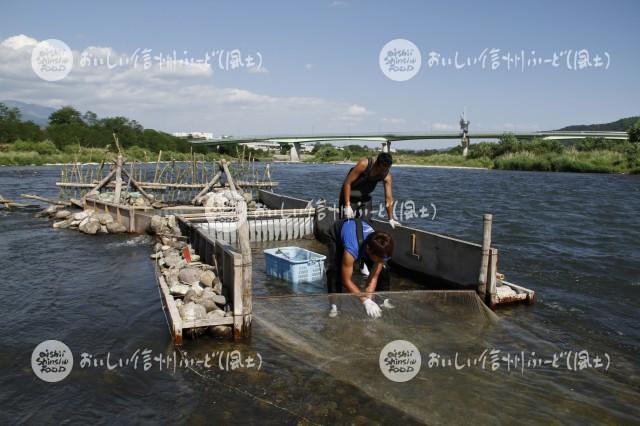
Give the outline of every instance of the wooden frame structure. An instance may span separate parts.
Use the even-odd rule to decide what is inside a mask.
[[[222,325],[231,326],[234,339],[239,340],[250,336],[252,313],[252,269],[251,256],[248,238],[248,227],[246,223],[246,204],[241,202],[238,209],[241,219],[243,214],[241,209],[245,208],[244,224],[241,228],[239,250],[211,237],[205,232],[179,216],[177,218],[178,225],[203,263],[217,266],[217,275],[222,284],[222,294],[229,300],[232,307],[232,315],[213,319],[208,319],[186,322],[181,318],[174,300],[164,278],[156,264],[156,276],[161,296],[162,302],[175,343],[182,344],[184,331],[189,329]]]

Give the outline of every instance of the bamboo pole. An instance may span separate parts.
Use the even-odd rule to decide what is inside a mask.
[[[137,182],[134,177],[131,176],[127,171],[123,169],[123,173],[125,173],[129,179],[129,183],[133,186],[146,198],[151,202],[155,201],[154,200]]]
[[[28,194],[21,194],[20,196],[21,198],[32,199],[44,202],[49,204],[58,205],[71,206],[71,203],[66,201],[60,200],[53,200],[40,196]]]
[[[193,150],[193,146],[190,147],[191,153],[191,173],[192,177],[191,179],[191,183],[195,183],[196,175],[196,165],[195,158]]]
[[[221,172],[218,172],[210,182],[192,199],[192,204],[196,203],[198,199],[208,192],[210,188],[211,188],[218,182],[221,177]]]
[[[227,165],[227,163],[223,158],[221,161],[221,165],[227,179],[227,182],[232,191],[236,191],[237,189],[232,176]]]
[[[158,154],[158,158],[157,158],[153,182],[157,182],[159,178],[158,172],[159,174],[159,168],[162,155],[162,150],[160,150]]]
[[[108,183],[115,176],[117,172],[117,168],[114,168],[109,174],[90,190],[89,192],[93,192],[98,191]],[[83,184],[81,185],[85,185],[87,184]],[[63,185],[58,185],[61,186]]]

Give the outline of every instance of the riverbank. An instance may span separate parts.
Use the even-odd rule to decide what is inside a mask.
[[[395,167],[424,167],[447,168],[488,169],[530,171],[599,173],[620,174],[640,174],[640,146],[636,144],[621,144],[610,149],[598,149],[584,150],[574,147],[556,147],[549,152],[538,149],[506,149],[501,153],[495,149],[501,146],[497,144],[488,148],[486,142],[472,146],[468,157],[464,157],[454,149],[447,153],[431,152],[410,152],[404,151],[393,154]],[[26,166],[57,165],[75,162],[88,163],[99,163],[114,155],[99,148],[83,148],[72,150],[59,150],[49,142],[26,143],[24,147],[16,143],[0,153],[0,166]],[[322,151],[312,155],[303,155],[303,162],[327,164],[353,164],[357,158],[376,155],[375,151],[345,152],[342,157],[322,155]],[[135,147],[125,149],[125,156],[132,161],[148,163],[156,163],[159,153]],[[161,161],[193,161],[194,155],[190,152],[163,151]],[[224,157],[236,158],[232,155],[213,152],[195,154],[195,159],[199,161],[216,161]],[[256,159],[264,161],[273,161],[281,156],[266,154]],[[533,144],[530,148],[540,148]]]
[[[59,150],[49,142],[43,142],[29,143],[24,150],[18,145],[3,145],[9,149],[0,150],[0,166],[37,166],[60,165],[72,163],[99,164],[103,161],[109,161],[114,157],[115,153],[99,148],[89,148],[83,147],[70,150]],[[223,158],[236,158],[232,155],[215,152],[199,153],[168,151],[162,151],[161,158],[158,152],[146,150],[136,147],[124,148],[124,155],[128,160],[143,163],[156,163],[159,157],[161,162],[172,161],[217,161]],[[270,160],[269,156],[256,158],[254,154],[251,158],[255,158],[259,160]],[[246,152],[244,158],[248,158]]]
[[[640,174],[640,143],[623,140],[610,140],[599,138],[588,138],[572,141],[564,141],[540,139],[520,140],[510,134],[506,134],[497,142],[482,142],[471,144],[467,156],[463,157],[462,148],[458,146],[445,150],[430,150],[414,151],[402,150],[392,153],[394,164],[422,166],[475,168],[509,170],[565,172],[605,173],[620,174]],[[377,151],[359,145],[350,145],[339,148],[326,144],[320,144],[315,147],[312,155],[303,157],[304,161],[310,162],[327,163],[345,161],[354,161],[360,158],[377,155]]]
[[[527,151],[503,154],[492,159],[488,157],[466,158],[459,154],[438,154],[426,156],[402,153],[393,155],[394,161],[394,167],[412,167],[464,169],[490,169],[524,171],[564,172],[622,174],[640,174],[640,155],[634,152],[626,153],[605,150],[589,151],[566,150],[559,153],[535,153]],[[343,164],[354,164],[356,161],[324,161],[306,160],[309,162]]]

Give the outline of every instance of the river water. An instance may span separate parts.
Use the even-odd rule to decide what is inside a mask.
[[[135,423],[142,422],[237,423],[387,423],[401,421],[409,423],[638,423],[640,419],[640,332],[637,328],[640,298],[640,176],[524,172],[398,167],[393,170],[395,198],[409,211],[412,202],[419,217],[401,217],[402,223],[476,242],[481,241],[482,213],[493,213],[493,245],[501,251],[499,270],[511,281],[535,290],[538,302],[532,306],[515,305],[497,310],[497,323],[476,331],[453,329],[449,336],[438,326],[438,317],[429,317],[432,341],[414,336],[422,353],[423,368],[407,390],[407,398],[425,398],[421,416],[389,401],[384,386],[397,386],[381,380],[382,389],[371,390],[359,385],[363,380],[342,376],[289,351],[282,342],[275,342],[265,325],[256,320],[251,340],[241,344],[224,343],[204,337],[187,343],[180,359],[218,352],[222,358],[237,349],[243,356],[261,360],[260,368],[246,366],[229,372],[220,366],[166,369],[138,367],[118,366],[117,362],[148,350],[151,357],[171,357],[175,352],[160,303],[147,236],[87,236],[73,231],[52,229],[49,221],[25,212],[0,212],[0,269],[2,273],[0,323],[0,422],[5,423]],[[335,199],[348,166],[276,164],[271,169],[279,192],[307,199]],[[546,361],[558,357],[558,365],[529,365],[521,370],[466,368],[431,369],[425,364],[434,348],[444,355],[476,356],[484,348]],[[58,167],[0,167],[0,193],[10,199],[27,192],[54,198]],[[38,379],[31,370],[31,354],[36,345],[47,339],[61,340],[72,349],[75,363],[71,375],[56,384]],[[287,293],[287,284],[264,277],[261,247],[255,247],[256,295]],[[588,350],[592,367],[569,371],[560,354]],[[83,352],[96,359],[110,359],[109,366],[79,366]],[[450,310],[441,312],[433,305],[444,323],[457,327]],[[351,349],[347,341],[335,354],[348,359]],[[607,366],[597,367],[592,357],[600,355]],[[309,324],[324,322],[310,315]],[[320,252],[315,242],[304,242]],[[255,309],[265,309],[258,298]]]

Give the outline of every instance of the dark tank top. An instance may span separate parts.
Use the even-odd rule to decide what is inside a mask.
[[[368,156],[368,164],[366,169],[351,185],[351,198],[368,197],[375,189],[378,183],[386,178],[388,171],[376,176],[372,175],[373,159]],[[349,171],[350,174],[353,169],[353,167]]]

